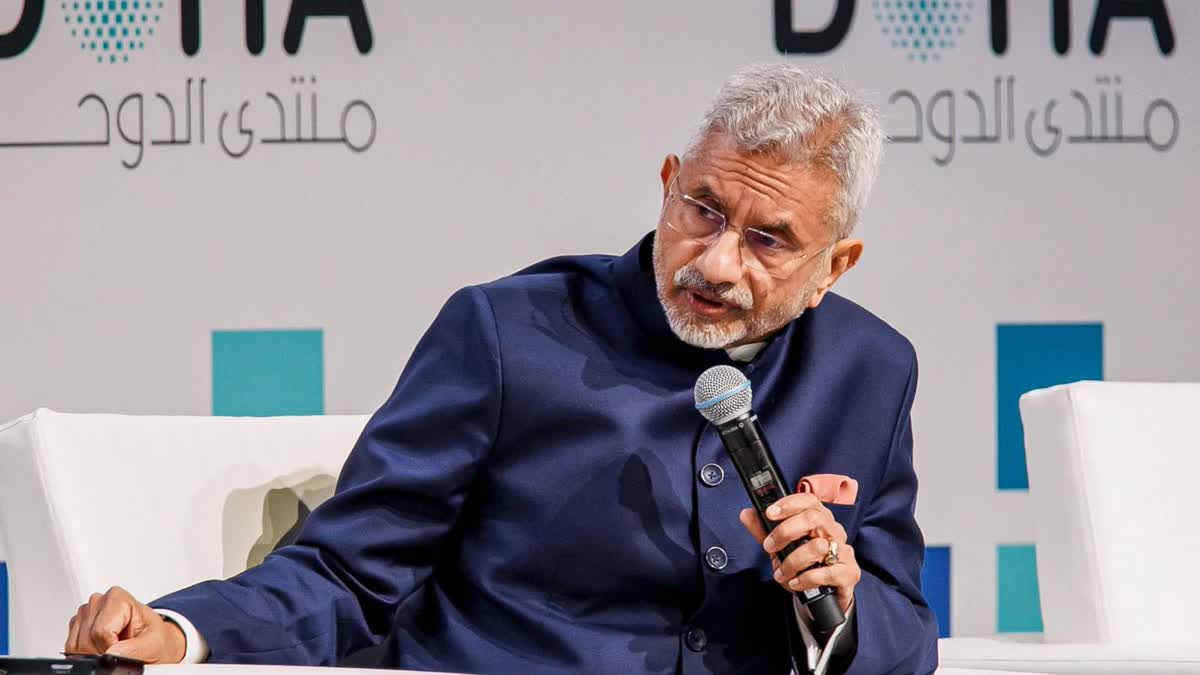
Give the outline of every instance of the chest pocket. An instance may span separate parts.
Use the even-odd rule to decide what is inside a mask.
[[[834,518],[847,532],[847,540],[849,544],[854,545],[859,527],[860,508],[858,502],[852,505],[848,505],[827,503],[823,503],[825,507],[830,510]]]

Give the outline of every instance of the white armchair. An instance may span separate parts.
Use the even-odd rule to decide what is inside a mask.
[[[1200,384],[1159,384],[1084,382],[1030,392],[1021,398],[1031,502],[1034,509],[1039,587],[1044,631],[1042,644],[956,637],[940,642],[942,662],[951,666],[1049,670],[1060,673],[1200,673],[1200,636],[1192,620],[1200,603],[1200,586],[1195,579],[1196,560],[1200,558],[1200,544],[1195,523],[1200,510],[1192,500],[1200,467]]]
[[[260,561],[296,523],[298,514],[330,496],[343,463],[367,420],[366,416],[281,417],[269,418],[181,417],[67,414],[42,409],[0,427],[0,542],[10,570],[11,654],[46,657],[62,650],[68,620],[89,594],[119,584],[144,602],[201,580],[231,576]]]

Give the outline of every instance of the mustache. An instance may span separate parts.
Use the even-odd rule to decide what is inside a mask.
[[[749,289],[739,287],[731,283],[715,284],[708,281],[697,269],[690,265],[685,265],[675,273],[673,281],[677,287],[698,292],[700,294],[715,298],[738,307],[744,310],[749,310],[753,308],[754,301]]]

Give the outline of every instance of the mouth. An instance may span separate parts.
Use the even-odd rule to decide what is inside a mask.
[[[707,317],[719,317],[731,313],[739,308],[734,305],[690,289],[682,289],[686,298],[688,306],[695,313]]]

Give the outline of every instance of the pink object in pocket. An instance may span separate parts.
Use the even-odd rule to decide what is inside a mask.
[[[798,491],[802,493],[814,493],[821,502],[843,505],[853,505],[857,499],[858,485],[857,481],[847,476],[838,474],[815,474],[802,478],[798,485]]]

